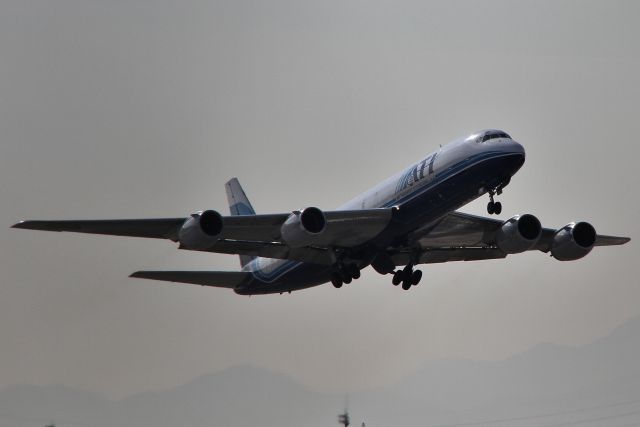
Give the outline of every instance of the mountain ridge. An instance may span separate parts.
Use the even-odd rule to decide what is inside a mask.
[[[542,413],[567,408],[579,408],[626,401],[640,394],[640,316],[631,319],[597,340],[581,346],[565,346],[543,343],[505,359],[496,361],[447,360],[431,363],[391,385],[368,391],[350,393],[354,416],[362,413],[379,425],[414,425],[418,423],[447,423],[494,417],[498,414]],[[40,425],[55,420],[58,424],[83,426],[128,425],[144,427],[180,425],[187,426],[217,425],[230,427],[255,425],[270,426],[302,425],[313,426],[328,425],[343,403],[344,394],[321,393],[299,383],[288,375],[246,364],[197,377],[183,384],[166,390],[137,393],[121,400],[111,400],[97,393],[82,391],[67,386],[12,386],[0,389],[0,425],[23,427]]]

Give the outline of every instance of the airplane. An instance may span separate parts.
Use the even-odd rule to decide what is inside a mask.
[[[525,148],[502,130],[490,129],[471,134],[447,144],[334,210],[324,210],[311,206],[285,213],[256,214],[237,178],[230,179],[225,186],[231,215],[224,216],[214,210],[199,211],[184,218],[95,220],[21,221],[12,228],[168,239],[178,243],[180,249],[240,255],[241,271],[136,271],[130,277],[233,289],[239,295],[283,293],[304,289],[330,282],[337,288],[359,278],[363,269],[370,265],[378,273],[392,275],[392,284],[407,290],[421,282],[422,272],[414,267],[420,264],[497,259],[531,250],[542,251],[561,261],[577,260],[585,256],[596,246],[622,245],[631,240],[627,237],[599,235],[589,222],[571,222],[558,229],[544,228],[533,214],[522,214],[501,220],[462,213],[457,210],[476,198],[489,194],[487,213],[500,215],[503,206],[496,200],[525,161]]]

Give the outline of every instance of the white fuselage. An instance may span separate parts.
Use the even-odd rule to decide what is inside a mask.
[[[497,137],[483,141],[480,133],[456,140],[444,146],[382,182],[339,207],[338,210],[354,210],[398,206],[403,212],[403,206],[407,206],[404,221],[408,227],[417,228],[479,197],[511,177],[524,161],[524,147],[502,132],[496,131]],[[244,271],[251,271],[257,280],[265,284],[282,282],[289,273],[309,265],[299,262],[266,258],[256,258],[244,267]],[[466,176],[468,171],[487,165],[486,178],[481,181],[471,180],[456,182],[456,179]],[[451,206],[430,215],[424,215],[431,206],[435,206],[434,199],[446,197],[452,200]],[[500,166],[500,158],[513,158],[514,156],[523,158],[515,169],[510,165],[503,170]],[[299,287],[308,287],[302,282]],[[455,195],[464,195],[461,199]]]

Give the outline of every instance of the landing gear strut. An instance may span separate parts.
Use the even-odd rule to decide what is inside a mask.
[[[504,189],[510,182],[510,177],[507,177],[498,187],[494,189],[491,189],[487,192],[489,193],[490,201],[487,206],[487,212],[490,214],[494,214],[499,215],[502,211],[502,206],[500,202],[494,202],[494,195],[501,195]]]
[[[394,286],[398,286],[401,282],[403,290],[408,290],[412,286],[416,286],[420,281],[422,277],[422,271],[413,269],[414,265],[410,263],[405,266],[404,269],[395,271],[393,276],[392,283]]]

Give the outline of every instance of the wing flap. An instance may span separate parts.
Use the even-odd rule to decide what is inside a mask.
[[[280,227],[290,214],[259,214],[257,215],[232,215],[223,217],[224,229],[222,238],[235,240],[274,241],[278,240],[280,236]]]
[[[421,252],[418,259],[418,264],[426,264],[441,263],[455,261],[470,261],[494,259],[503,259],[508,255],[496,248],[474,247],[468,247],[466,248],[446,248],[428,249]],[[410,252],[402,252],[391,256],[392,260],[396,266],[400,266],[408,264],[413,256]]]
[[[501,222],[492,219],[479,217],[474,216],[457,212],[453,212],[446,215],[438,221],[414,232],[410,237],[410,241],[422,247],[428,248],[449,247],[468,247],[479,246],[485,244],[492,239],[496,229],[500,226]]]
[[[375,208],[377,209],[325,211],[326,227],[325,231],[313,245],[319,247],[352,247],[366,242],[379,234],[390,223],[394,210],[390,208]],[[238,215],[223,217],[224,229],[221,237],[226,240],[245,241],[276,242],[281,243],[280,229],[291,213],[281,213],[279,214]]]
[[[387,227],[391,220],[395,211],[395,208],[376,208],[374,209],[325,211],[326,225],[326,232],[315,244],[319,246],[353,247],[365,243],[379,234]]]
[[[245,255],[287,260],[291,260],[319,264],[332,265],[335,261],[335,256],[332,251],[325,248],[313,247],[291,248],[280,242],[246,241],[238,240],[220,239],[212,247],[205,250],[208,252]]]
[[[209,271],[137,271],[130,275],[130,277],[173,282],[184,283],[205,286],[217,287],[234,289],[238,286],[243,284],[251,278],[251,274],[247,272],[231,272]]]

